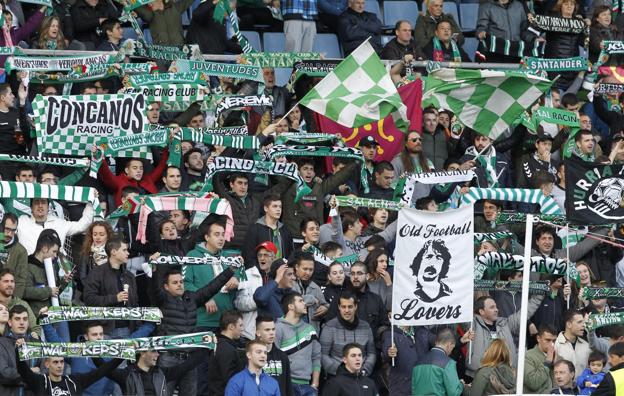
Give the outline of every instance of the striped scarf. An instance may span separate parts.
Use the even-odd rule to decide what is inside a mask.
[[[477,51],[477,55],[484,60],[486,60],[486,55],[482,52],[489,53],[493,53],[501,55],[519,57],[527,56],[538,57],[543,56],[545,46],[543,42],[539,42],[535,40],[532,46],[527,46],[524,41],[513,41],[500,38],[487,33],[485,40],[480,40],[480,46],[483,51]]]
[[[170,155],[168,160],[168,164],[179,166],[182,156],[181,141],[185,141],[200,142],[206,145],[221,146],[244,150],[260,150],[260,142],[256,136],[231,135],[211,134],[207,134],[193,128],[180,128],[182,133],[178,132],[171,143],[169,149]]]
[[[404,207],[403,203],[380,199],[375,199],[359,197],[349,196],[336,196],[337,204],[339,206],[361,207],[376,208],[397,211]]]
[[[540,205],[541,213],[550,215],[553,214],[561,214],[561,210],[552,197],[548,196],[544,196],[540,189],[498,188],[481,188],[471,187],[468,193],[462,196],[462,204],[471,204],[483,199],[490,199],[504,201],[531,203]]]

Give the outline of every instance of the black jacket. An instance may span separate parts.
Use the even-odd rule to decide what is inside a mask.
[[[324,296],[329,306],[327,314],[323,317],[323,324],[334,318],[338,316],[338,308],[339,298],[342,292],[349,289],[348,282],[346,278],[342,286],[337,286],[329,282],[328,282],[326,287],[323,291]]]
[[[273,230],[265,224],[264,217],[261,217],[258,221],[250,226],[246,235],[246,240],[245,247],[243,251],[246,269],[256,265],[257,267],[256,246],[265,241],[273,241]],[[294,249],[292,236],[286,226],[280,222],[278,222],[278,226],[279,236],[281,243],[282,250],[281,254],[283,258],[289,258]]]
[[[621,363],[613,367],[611,367],[610,372],[606,374],[598,387],[592,393],[593,396],[611,396],[616,394],[616,385],[613,377],[612,372],[624,369],[624,363]]]
[[[363,375],[351,373],[345,368],[344,364],[341,364],[337,370],[337,375],[330,380],[326,385],[323,392],[323,396],[377,396],[378,394],[374,381],[370,378]]]
[[[73,21],[74,38],[86,44],[93,43],[95,49],[103,40],[103,36],[97,34],[96,29],[100,27],[99,18],[117,18],[119,14],[118,10],[113,7],[109,2],[102,0],[98,1],[95,7],[92,7],[83,0],[78,0],[71,9],[72,23]]]
[[[279,383],[280,393],[283,396],[293,396],[293,392],[290,371],[290,363],[288,355],[274,344],[267,356],[267,365],[262,369],[265,373],[273,378]]]
[[[158,335],[175,335],[191,333],[195,332],[196,322],[197,308],[204,304],[220,291],[220,290],[233,275],[233,271],[229,267],[208,284],[195,292],[187,291],[180,297],[175,297],[165,291],[163,287],[158,281],[159,276],[152,276],[152,280],[149,284],[150,290],[153,300],[161,310],[163,317],[161,324],[158,331]]]
[[[208,381],[209,394],[215,396],[223,395],[225,392],[225,388],[230,378],[243,369],[246,363],[242,357],[243,353],[237,346],[237,342],[225,336],[219,334],[217,343],[218,347],[210,364],[210,368],[207,373]]]
[[[382,50],[381,42],[382,24],[375,14],[365,11],[358,13],[348,7],[340,16],[340,23],[338,26],[338,36],[341,42],[346,57],[363,42],[371,36],[370,43],[378,54]]]
[[[386,44],[383,49],[380,55],[381,59],[394,60],[399,60],[403,59],[405,55],[410,54],[416,58],[418,53],[418,47],[413,39],[406,45],[399,43],[396,37],[395,37]]]
[[[611,111],[607,109],[607,105],[602,95],[595,95],[593,105],[595,111],[599,118],[603,121],[609,126],[610,134],[612,135],[624,129],[624,114],[616,111]]]
[[[110,307],[118,306],[135,307],[139,306],[138,301],[138,290],[136,284],[135,276],[123,267],[117,271],[112,268],[108,261],[105,265],[96,266],[92,269],[84,282],[83,300],[87,306]],[[125,304],[117,301],[117,293],[124,291],[123,284],[129,285],[129,293],[128,300]],[[110,331],[113,327],[115,321],[107,321],[105,325],[105,330]],[[129,321],[131,327],[135,321]],[[120,275],[118,271],[121,271]]]
[[[238,54],[242,52],[241,47],[233,41],[227,38],[225,23],[221,24],[213,19],[214,9],[215,7],[211,1],[202,2],[192,14],[192,18],[186,38],[186,42],[190,44],[198,44],[202,53],[207,54],[224,54],[226,51]]]
[[[390,327],[390,323],[388,318],[388,314],[383,301],[379,295],[371,292],[367,284],[363,292],[355,292],[358,302],[357,314],[358,318],[367,322],[370,326],[377,345],[381,335],[386,329]],[[340,301],[336,301],[337,304]]]

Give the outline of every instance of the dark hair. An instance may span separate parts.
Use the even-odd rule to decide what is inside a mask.
[[[624,342],[615,342],[609,349],[607,354],[612,355],[620,357],[624,356]]]
[[[80,93],[82,94],[87,89],[96,89],[97,91],[97,88],[94,82],[85,82],[80,85]]]
[[[266,196],[265,196],[263,200],[263,207],[268,206],[273,202],[278,201],[282,202],[282,197],[276,194],[270,194]]]
[[[37,178],[40,184],[43,178],[43,175],[48,174],[48,173],[53,175],[56,177],[58,177],[59,176],[57,171],[53,168],[49,167],[46,167],[40,172]]]
[[[35,251],[35,253],[40,252],[44,248],[51,248],[55,246],[61,247],[61,242],[59,237],[56,231],[52,229],[44,229],[40,234],[37,240]]]
[[[284,313],[287,313],[289,310],[289,306],[290,304],[294,304],[295,299],[298,297],[302,297],[303,296],[299,293],[297,292],[293,292],[288,294],[283,298],[282,303],[282,308]]]
[[[603,5],[598,5],[600,6],[595,7],[591,21],[592,22],[591,24],[592,26],[597,25],[599,15],[604,12],[607,11],[611,12],[611,8],[609,6]]]
[[[346,300],[352,299],[353,300],[355,305],[359,304],[358,303],[356,295],[352,292],[348,290],[343,290],[345,291],[342,291],[339,297],[339,300]],[[338,300],[338,306],[340,303]]]
[[[382,248],[376,248],[370,252],[367,256],[365,262],[368,272],[369,273],[375,273],[377,269],[378,261],[379,257],[383,255],[389,256],[388,255],[388,253]]]
[[[582,136],[585,135],[593,136],[592,132],[586,129],[580,129],[575,136],[575,142],[577,143],[582,141]]]
[[[353,349],[359,349],[362,354],[364,354],[364,352],[363,348],[359,343],[353,342],[345,345],[342,350],[342,356],[346,358],[347,357],[350,350]]]
[[[424,108],[422,113],[424,117],[425,114],[433,114],[437,116],[438,114],[438,110],[434,108],[436,107],[429,106],[429,107]]]
[[[339,249],[343,249],[341,245],[337,243],[332,241],[328,241],[321,245],[321,250],[323,254],[327,254],[328,253],[333,252]]]
[[[518,273],[522,273],[522,271],[512,270],[506,269],[504,269],[499,271],[499,276],[501,280],[507,280],[512,277],[516,277],[514,276]]]
[[[301,157],[303,158],[299,158],[296,163],[297,163],[298,167],[301,167],[305,165],[313,165],[311,166],[315,167],[315,162],[313,158],[309,157]],[[288,117],[285,118],[288,119]]]
[[[563,364],[567,365],[568,369],[569,369],[570,373],[575,373],[575,367],[573,363],[568,360],[562,359],[557,361],[556,361],[553,367],[555,367]]]
[[[454,333],[454,331],[447,327],[443,327],[445,328],[441,328],[437,333],[435,342],[438,346],[439,345],[450,343],[456,343],[457,340]]]
[[[29,171],[35,173],[34,170],[34,168],[30,165],[26,163],[21,163],[16,166],[15,176],[19,175],[22,171]]]
[[[87,321],[83,326],[83,332],[86,334],[90,328],[100,326],[104,328],[104,324],[102,322],[98,321]]]
[[[374,235],[373,235],[364,243],[364,247],[368,248],[368,247],[372,246],[375,248],[384,248],[386,247],[386,243],[385,239],[381,236],[377,234]]]
[[[425,254],[430,247],[432,249],[441,255],[443,261],[441,269],[439,273],[439,279],[445,279],[450,267],[450,263],[451,257],[450,253],[443,240],[428,240],[423,246],[415,257],[412,263],[411,268],[415,276],[417,276]]]
[[[168,283],[169,279],[170,276],[175,275],[181,275],[182,277],[182,271],[179,269],[174,268],[172,269],[171,269],[166,272],[165,273],[162,279],[162,283],[163,285]]]
[[[538,332],[537,335],[541,337],[542,336],[546,333],[548,333],[556,336],[558,333],[557,329],[552,325],[550,324],[543,324],[538,328]]]
[[[480,310],[484,310],[485,305],[485,301],[494,299],[491,296],[487,295],[485,296],[481,296],[476,299],[474,305],[474,313],[478,315]]]
[[[300,222],[300,228],[299,226],[300,233],[303,233],[306,229],[309,222],[313,222],[318,226],[320,227],[320,223],[317,218],[310,216],[305,218]]]
[[[116,18],[108,18],[101,23],[101,30],[104,36],[107,36],[107,32],[113,30],[116,24],[120,24],[120,21]]]
[[[3,232],[7,220],[11,220],[13,223],[18,224],[18,216],[13,213],[9,212],[5,212],[1,222],[0,223],[0,228]]]
[[[203,151],[198,148],[193,147],[193,148],[186,152],[183,157],[183,163],[187,163],[189,160],[190,155],[193,153],[199,153],[203,158]]]
[[[264,314],[259,314],[257,317],[255,322],[257,328],[261,323],[268,322],[275,323],[275,319],[272,316]]]
[[[237,179],[241,178],[246,180],[249,181],[249,175],[241,172],[235,172],[237,173],[232,173],[229,177],[229,183],[232,183],[236,181],[236,179]]]
[[[131,186],[126,186],[122,188],[121,193],[121,197],[124,198],[133,193],[139,194],[141,193],[139,189],[137,187]]]
[[[538,189],[542,187],[544,185],[550,183],[554,183],[554,176],[550,173],[544,170],[540,170],[536,171],[531,180],[532,187]]]
[[[222,216],[213,216],[210,215],[200,224],[199,229],[199,233],[202,237],[210,234],[212,226],[216,224],[224,228],[225,228],[224,219],[223,221],[220,217]]]
[[[583,316],[583,312],[579,310],[571,309],[566,311],[565,310],[563,317],[563,323],[566,324],[571,321],[572,321],[575,316],[579,315]]]
[[[7,268],[4,268],[0,270],[0,278],[1,278],[8,274],[12,275],[15,279],[15,275],[11,269]]]
[[[349,226],[352,226],[356,224],[356,222],[359,222],[359,218],[355,215],[351,213],[345,213],[342,217],[342,226],[343,232],[347,231],[349,228]]]
[[[571,92],[564,94],[561,98],[561,106],[565,108],[565,107],[578,104],[579,102],[577,95],[574,93],[569,93]]]
[[[28,309],[24,306],[20,304],[15,304],[9,311],[9,319],[10,319],[16,314],[21,314],[25,312],[28,313]]]
[[[113,235],[115,236],[110,237],[107,242],[105,246],[105,251],[107,256],[110,257],[113,250],[117,250],[121,248],[122,244],[126,244],[125,240],[118,235]]]
[[[175,223],[171,220],[167,219],[162,221],[159,223],[159,234],[162,234],[163,226],[164,228],[165,224],[170,223],[174,225],[175,228]]]
[[[429,196],[425,197],[423,197],[416,200],[416,204],[415,205],[416,209],[423,210],[427,210],[428,205],[432,202],[435,202],[435,199]]]
[[[162,175],[163,179],[164,178],[168,175],[168,171],[171,169],[175,169],[179,171],[181,174],[181,171],[179,167],[174,165],[168,165]]]
[[[405,172],[411,173],[415,172],[415,168],[413,160],[411,154],[407,148],[408,137],[412,132],[420,135],[419,131],[411,131],[406,134],[403,134],[402,141],[402,149],[399,155],[400,157],[401,163]],[[418,162],[423,172],[428,172],[431,170],[425,154],[424,150],[418,153]],[[426,108],[423,112],[423,117],[427,112]],[[433,112],[429,110],[430,113]]]
[[[9,84],[0,84],[0,96],[5,95],[7,95],[8,91],[11,91],[11,88]],[[7,11],[6,9],[5,12]]]
[[[367,275],[369,272],[368,267],[364,262],[357,260],[359,261],[355,261],[351,266],[351,271],[353,271],[353,267],[358,266],[356,267],[361,267],[365,272]]]
[[[236,322],[240,319],[242,319],[242,313],[236,310],[229,310],[224,312],[223,313],[219,321],[219,327],[221,331],[227,330],[228,326],[232,324],[236,324]]]
[[[314,262],[314,258],[313,254],[308,252],[299,251],[297,252],[296,252],[290,257],[289,262],[291,262],[293,266],[297,266],[301,264],[301,262],[306,261],[310,261]]]
[[[396,22],[395,25],[394,29],[395,31],[400,29],[400,28],[403,23],[407,23],[411,25],[410,21],[406,20],[400,20]]]
[[[592,350],[588,358],[588,364],[592,362],[601,361],[603,365],[606,363],[606,356],[601,352],[596,350]]]
[[[380,174],[387,170],[394,171],[394,166],[388,161],[381,161],[375,165],[374,169],[374,173],[376,174]]]
[[[452,28],[452,24],[451,23],[448,19],[442,18],[436,23],[436,29],[443,23],[448,23]]]
[[[540,239],[542,235],[546,234],[550,234],[555,240],[557,236],[556,233],[553,228],[552,228],[548,226],[540,226],[535,230],[535,234],[534,239],[536,241]]]
[[[342,165],[340,164],[347,165],[352,161],[348,158],[344,157],[334,157],[332,161],[332,165],[335,166]]]

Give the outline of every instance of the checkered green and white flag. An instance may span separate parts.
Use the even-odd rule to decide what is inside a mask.
[[[410,124],[407,115],[407,108],[403,103],[399,94],[382,62],[370,43],[367,41],[362,44],[309,92],[299,103],[319,113],[348,128],[359,127],[383,119],[392,113],[396,126],[406,132]]]
[[[423,108],[432,105],[437,108],[443,108],[453,111],[461,123],[481,134],[495,139],[499,136],[513,123],[520,118],[521,114],[527,109],[546,91],[550,88],[552,82],[547,79],[514,71],[471,70],[442,68],[434,71],[425,79],[425,87],[423,91],[422,104]]]

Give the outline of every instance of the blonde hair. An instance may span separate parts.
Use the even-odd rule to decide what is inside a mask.
[[[66,44],[64,35],[62,29],[61,21],[59,17],[54,15],[45,17],[39,29],[40,33],[38,41],[38,47],[41,49],[46,49],[46,43],[49,39],[48,34],[49,29],[53,21],[57,20],[58,24],[58,32],[57,36],[55,40],[57,44],[57,49],[66,49]]]
[[[509,349],[504,341],[500,339],[497,339],[493,341],[485,352],[481,362],[482,367],[493,367],[501,363],[511,366],[511,362],[510,353]]]

